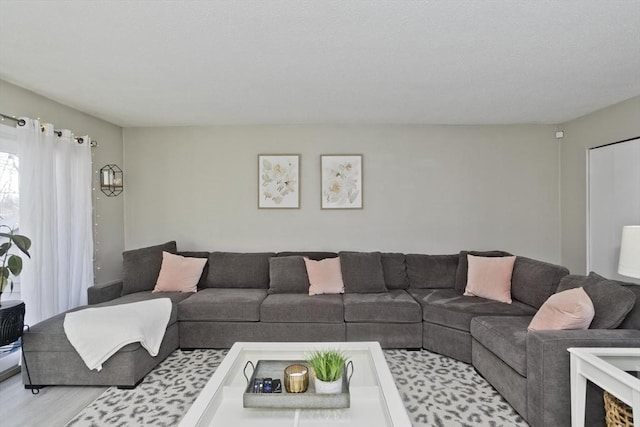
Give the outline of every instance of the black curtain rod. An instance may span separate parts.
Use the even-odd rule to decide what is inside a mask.
[[[4,119],[10,120],[15,122],[16,123],[20,126],[25,126],[27,122],[23,119],[19,119],[0,113],[0,117]],[[75,141],[80,144],[84,143],[84,139],[81,137],[74,137]],[[54,129],[53,133],[59,137],[61,137],[63,133],[59,130]],[[97,141],[93,140],[91,142],[91,147],[97,147]],[[41,130],[44,131],[44,127],[45,126],[41,125]]]
[[[0,113],[0,117],[1,117],[4,119],[10,120],[15,122],[20,126],[24,126],[26,123],[27,122],[23,119],[19,119],[9,116]]]

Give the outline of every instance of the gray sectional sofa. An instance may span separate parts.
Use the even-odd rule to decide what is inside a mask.
[[[506,252],[463,252],[453,255],[435,255],[388,253],[328,252],[234,253],[226,252],[177,252],[175,242],[129,251],[123,253],[124,281],[115,284],[94,286],[87,291],[91,306],[104,306],[168,296],[174,302],[171,317],[158,357],[151,357],[138,343],[127,345],[106,362],[101,372],[89,371],[66,338],[62,326],[64,313],[33,326],[23,339],[25,367],[23,377],[26,388],[49,385],[114,385],[132,388],[155,366],[177,348],[227,348],[237,341],[376,341],[386,348],[425,348],[472,364],[533,427],[570,425],[569,356],[565,349],[572,346],[640,346],[640,302],[640,288],[617,283],[610,287],[626,291],[608,299],[601,295],[608,287],[599,287],[593,296],[611,305],[617,297],[624,299],[629,310],[619,313],[620,322],[609,329],[527,332],[527,326],[539,307],[556,291],[602,280],[595,276],[570,276],[566,268],[523,257],[517,257],[512,276],[512,305],[463,295],[467,271],[467,254],[486,256],[505,256]],[[152,293],[162,262],[162,251],[209,259],[195,294]],[[317,260],[340,256],[345,294],[308,295],[309,284],[302,256]],[[590,390],[588,420],[603,425],[601,392]]]

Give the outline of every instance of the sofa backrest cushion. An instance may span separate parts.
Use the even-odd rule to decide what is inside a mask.
[[[458,267],[459,259],[459,255],[436,255],[414,254],[406,254],[407,273],[410,289],[424,289],[428,288],[432,289],[441,288],[454,288],[456,283],[456,274]],[[465,286],[466,284],[466,273],[465,275]]]
[[[209,251],[177,251],[177,255],[194,258],[206,258],[207,262],[203,270],[197,286],[199,290],[200,289],[205,287],[206,280],[208,276],[209,266],[208,260],[209,256]]]
[[[288,251],[286,252],[280,252],[276,255],[279,257],[295,256],[299,256],[306,257],[312,260],[319,261],[328,258],[335,258],[339,255],[335,252],[310,251]]]
[[[512,254],[502,251],[493,250],[495,251],[461,251],[458,255],[458,261],[455,278],[455,283],[454,288],[464,293],[467,284],[468,262],[467,255],[479,256],[484,257],[498,257],[511,256]]]
[[[211,288],[250,288],[267,289],[269,286],[269,258],[274,257],[276,253],[246,253],[224,252],[211,252],[209,256],[209,272],[205,286]]]
[[[640,329],[640,285],[632,284],[624,284],[625,288],[633,292],[635,296],[635,303],[633,307],[622,322],[618,327],[620,329]]]
[[[640,310],[638,301],[640,297],[640,286],[613,280],[609,280],[591,271],[590,276],[583,276],[569,275],[562,279],[558,288],[558,292],[575,287],[582,287],[592,300],[595,310],[595,315],[589,329],[610,329],[614,328],[635,329],[640,328]]]
[[[150,291],[154,289],[162,264],[162,252],[164,251],[172,254],[176,254],[176,241],[171,241],[163,244],[125,251],[123,253],[123,283],[121,295],[125,295],[137,292]]]
[[[344,281],[345,293],[383,293],[388,291],[385,282],[380,253],[376,252],[367,253],[363,252],[339,252],[343,283]]]
[[[381,260],[385,284],[388,289],[407,289],[409,285],[406,268],[406,258],[404,253],[381,253]]]
[[[569,270],[565,267],[524,257],[518,256],[514,265],[511,292],[512,298],[539,309],[545,301],[555,292],[561,279],[565,276],[569,274]]]
[[[273,257],[269,259],[269,272],[270,280],[268,294],[285,293],[308,293],[310,284],[305,263],[302,256],[284,256],[280,257]]]

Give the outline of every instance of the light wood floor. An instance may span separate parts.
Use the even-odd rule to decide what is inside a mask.
[[[64,425],[92,401],[105,391],[108,387],[70,387],[56,386],[41,388],[39,395],[32,395],[31,390],[25,390],[20,375],[15,375],[0,383],[0,426],[5,427],[60,427]]]

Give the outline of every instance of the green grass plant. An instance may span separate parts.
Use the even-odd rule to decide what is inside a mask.
[[[329,382],[336,381],[342,376],[344,367],[347,360],[347,356],[343,352],[335,350],[320,350],[312,352],[307,358],[307,361],[313,370],[317,378],[322,381]]]

